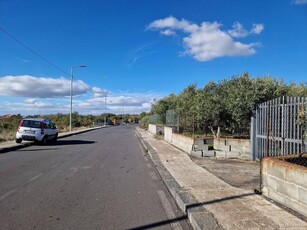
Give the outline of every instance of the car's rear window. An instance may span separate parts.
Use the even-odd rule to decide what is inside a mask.
[[[24,120],[21,125],[23,127],[38,128],[42,127],[41,126],[41,122],[40,121]]]

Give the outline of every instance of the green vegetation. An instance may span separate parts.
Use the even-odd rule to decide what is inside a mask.
[[[0,116],[0,142],[3,141],[14,140],[16,132],[20,122],[24,118],[40,118],[51,119],[57,127],[60,132],[64,132],[69,131],[70,114],[65,114],[57,113],[59,114],[45,115],[36,115],[24,117],[23,118],[20,114],[16,115],[10,115]],[[72,113],[72,125],[74,129],[80,128],[91,127],[98,125],[103,125],[105,118],[104,113],[98,116],[90,115],[81,115],[76,112]],[[106,113],[106,119],[107,123],[119,124],[124,123],[138,123],[139,119],[139,115],[124,114],[114,115],[116,114]]]
[[[292,83],[287,84],[283,80],[274,78],[268,76],[262,77],[251,77],[247,72],[239,76],[235,76],[229,79],[218,82],[212,81],[208,82],[203,88],[197,88],[197,84],[191,84],[187,87],[178,95],[172,94],[157,101],[152,105],[151,112],[147,115],[155,114],[158,116],[157,123],[164,124],[166,111],[173,109],[179,116],[179,126],[181,132],[190,133],[207,133],[211,132],[214,136],[219,136],[221,133],[229,135],[236,135],[249,137],[250,119],[253,110],[258,104],[282,96],[307,96],[307,83],[298,84]],[[140,122],[145,128],[148,124],[149,120],[148,116],[144,116]]]

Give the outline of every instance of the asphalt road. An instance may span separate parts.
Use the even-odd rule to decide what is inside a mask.
[[[5,153],[0,155],[0,229],[111,229],[190,229],[186,216],[179,211],[151,161],[143,151],[134,132],[133,126],[118,126],[89,132],[58,140],[57,144],[44,146],[36,145]]]

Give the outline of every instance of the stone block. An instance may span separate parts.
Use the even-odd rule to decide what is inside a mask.
[[[203,155],[201,150],[197,150],[195,151],[191,151],[191,155],[194,157],[201,158]]]
[[[280,194],[272,189],[269,189],[268,187],[268,197],[275,201],[276,201],[284,205],[286,204],[286,200],[284,195]]]
[[[307,205],[304,204],[294,200],[287,198],[285,199],[285,203],[284,205],[289,208],[294,210],[304,215],[305,216],[307,216]]]
[[[232,152],[226,152],[226,157],[229,158],[239,158],[239,156],[240,156],[238,152],[234,152],[230,151]]]
[[[284,195],[285,196],[295,200],[299,200],[299,192],[298,188],[295,184],[286,182],[286,181],[279,180],[278,183],[277,192]]]
[[[300,169],[299,169],[294,166],[295,167],[287,168],[286,169],[285,176],[285,180],[289,182],[295,182],[295,184],[296,184],[307,189],[307,167],[306,170]]]
[[[217,157],[221,157],[225,158],[226,156],[226,155],[225,151],[215,151],[215,156]]]
[[[265,167],[267,171],[267,174],[269,174],[276,177],[282,179],[280,180],[285,180],[285,176],[286,172],[284,171],[286,171],[284,167],[282,167],[277,163],[279,162],[269,161],[263,161],[263,163],[268,163],[267,167]]]
[[[299,202],[304,204],[307,205],[307,189],[300,187],[299,188],[299,198],[298,200]]]
[[[213,151],[203,151],[203,157],[215,157],[215,151],[211,150]]]
[[[272,189],[276,191],[277,191],[277,190],[279,186],[279,180],[276,178],[270,176],[270,175],[262,173],[262,182],[264,186],[270,189]]]

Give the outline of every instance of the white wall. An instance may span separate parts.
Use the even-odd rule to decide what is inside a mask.
[[[164,127],[164,140],[169,143],[172,143],[172,139],[173,129],[170,127]]]
[[[150,124],[149,123],[148,130],[148,131],[154,134],[156,134],[156,125]]]
[[[194,140],[193,138],[184,136],[180,134],[174,133],[172,135],[172,145],[173,145],[180,149],[189,154],[191,153],[194,142]]]

